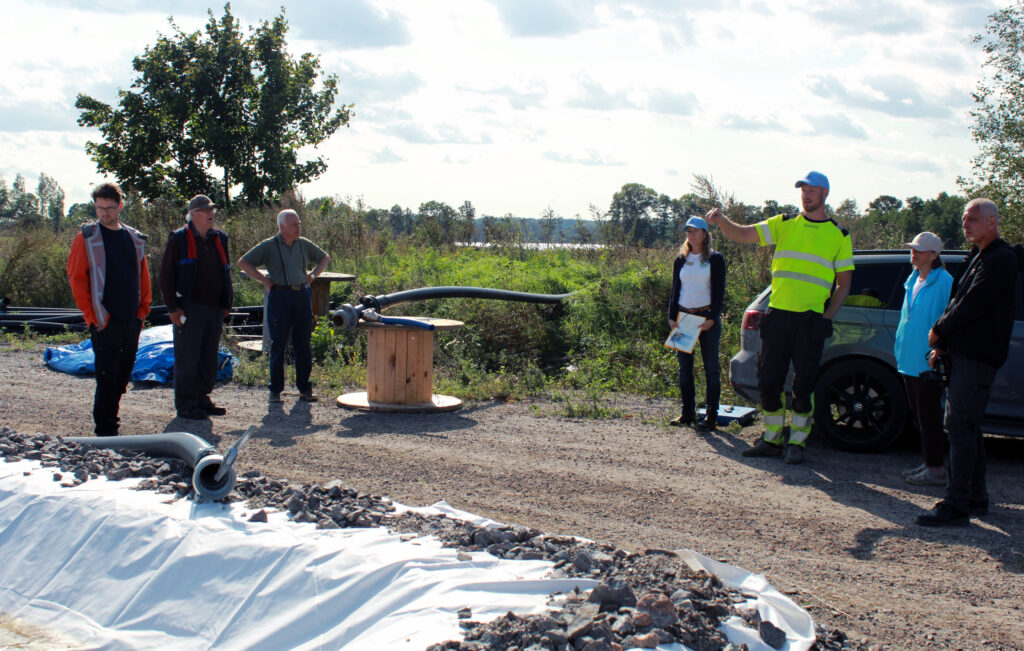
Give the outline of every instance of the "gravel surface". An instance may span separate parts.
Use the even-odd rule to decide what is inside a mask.
[[[392,522],[388,498],[416,507],[444,499],[456,507],[515,525],[553,544],[579,535],[599,542],[596,551],[617,559],[603,579],[625,582],[640,601],[650,593],[665,596],[677,607],[692,586],[652,585],[650,572],[630,572],[628,562],[671,558],[643,550],[687,548],[767,576],[769,581],[809,610],[822,629],[822,648],[853,648],[1024,649],[1024,482],[1024,440],[988,440],[991,513],[965,529],[922,529],[912,524],[915,515],[935,502],[943,489],[907,485],[898,472],[920,461],[911,449],[873,456],[843,453],[812,442],[804,466],[784,466],[779,459],[744,459],[738,454],[758,433],[758,428],[730,429],[707,435],[662,426],[675,409],[671,402],[619,396],[613,402],[630,416],[602,422],[543,416],[557,407],[546,403],[474,403],[457,412],[426,415],[366,414],[338,409],[331,398],[309,405],[286,393],[284,405],[266,405],[265,390],[228,384],[218,388],[212,397],[229,415],[203,421],[174,419],[172,391],[166,387],[134,388],[122,399],[122,431],[126,435],[188,430],[225,450],[252,423],[260,428],[238,458],[239,492],[325,526],[364,526],[379,521]],[[0,424],[20,433],[78,436],[91,434],[92,378],[66,376],[44,368],[39,350],[0,349],[6,381],[0,385]],[[484,626],[466,625],[468,639],[539,627],[513,619]],[[585,611],[598,632],[615,627],[632,606]],[[488,548],[454,526],[405,522],[414,532],[437,526],[454,530],[452,545]],[[590,596],[564,596],[559,604],[564,622],[570,625]],[[177,475],[163,490],[181,492],[181,470],[156,464],[154,478]],[[568,552],[571,572],[573,541],[551,553]],[[311,498],[329,503],[331,508],[309,508]],[[600,636],[587,640],[598,648],[609,640]],[[537,552],[520,545],[514,554]],[[725,605],[736,595],[719,594]],[[82,481],[72,473],[61,481]],[[673,580],[691,580],[679,571]]]

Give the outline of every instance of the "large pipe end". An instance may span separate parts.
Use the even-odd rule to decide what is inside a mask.
[[[343,329],[348,330],[355,329],[359,321],[359,314],[353,306],[349,304],[342,304],[333,314],[333,321],[334,325]]]
[[[216,501],[227,497],[234,487],[236,479],[236,471],[232,465],[219,481],[216,477],[221,468],[224,460],[220,454],[210,454],[201,458],[195,465],[192,480],[194,490],[199,501]]]

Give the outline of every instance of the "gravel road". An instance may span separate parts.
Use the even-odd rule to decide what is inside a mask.
[[[613,420],[591,421],[551,416],[557,406],[543,402],[478,402],[451,413],[423,415],[369,414],[338,409],[330,395],[314,405],[298,401],[293,390],[280,405],[267,405],[265,390],[226,383],[212,397],[229,415],[203,421],[175,419],[172,389],[133,387],[122,401],[122,433],[133,434],[188,430],[225,450],[250,424],[260,427],[237,462],[241,472],[251,469],[293,481],[324,484],[336,478],[359,490],[386,495],[407,505],[426,505],[442,499],[459,508],[502,521],[589,538],[631,550],[687,548],[767,576],[769,581],[808,609],[822,626],[843,630],[853,638],[895,649],[1023,649],[1024,641],[1024,440],[988,439],[991,514],[965,529],[933,530],[914,526],[913,517],[939,499],[942,488],[906,485],[898,471],[920,462],[911,448],[882,455],[855,455],[827,448],[812,438],[805,465],[787,467],[778,459],[744,459],[739,454],[761,430],[731,428],[709,435],[665,427],[674,403],[619,395],[612,401],[629,416]],[[0,347],[0,424],[24,433],[90,436],[93,379],[50,372],[42,363],[42,351]]]

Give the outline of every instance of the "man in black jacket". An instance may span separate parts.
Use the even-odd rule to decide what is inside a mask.
[[[218,351],[224,320],[232,306],[233,298],[227,234],[213,226],[217,207],[206,195],[197,195],[188,204],[187,224],[169,235],[162,260],[159,279],[161,291],[174,327],[174,374],[175,406],[179,418],[204,419],[211,415],[224,415],[227,411],[211,402],[210,394],[216,382]]]
[[[948,480],[945,497],[929,512],[918,516],[917,523],[924,526],[963,526],[968,524],[970,515],[987,514],[989,500],[986,484],[986,464],[983,439],[979,424],[984,414],[995,375],[1007,358],[1019,292],[1020,265],[1012,247],[998,236],[998,207],[990,200],[978,198],[965,205],[962,222],[965,239],[974,245],[954,283],[951,300],[929,334],[929,344],[934,348],[930,362],[934,366],[936,356],[945,351],[949,353],[951,366],[945,421],[950,448]]]

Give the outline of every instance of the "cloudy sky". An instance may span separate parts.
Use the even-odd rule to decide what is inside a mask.
[[[932,197],[942,191],[956,192],[956,177],[968,173],[975,149],[969,134],[971,95],[979,76],[981,53],[969,42],[1004,0],[820,0],[812,4],[773,0],[323,0],[235,0],[231,10],[246,26],[274,16],[285,4],[291,53],[314,52],[340,82],[339,102],[355,104],[353,121],[320,147],[330,166],[321,178],[301,190],[308,197],[332,195],[383,208],[396,204],[414,209],[425,201],[473,202],[479,214],[535,217],[548,207],[561,217],[587,216],[591,203],[604,210],[621,185],[636,181],[675,198],[690,191],[693,173],[704,174],[748,204],[770,199],[797,204],[793,182],[811,168],[825,172],[832,182],[831,204],[853,197],[863,209],[877,195]],[[130,61],[160,34],[170,34],[169,15],[186,32],[201,28],[211,7],[219,17],[224,6],[187,0],[93,0],[85,10],[76,0],[5,0],[0,39],[0,171],[9,185],[20,172],[33,188],[40,171],[56,178],[72,202],[87,200],[89,188],[101,179],[83,146],[99,133],[78,127],[73,103],[80,91],[112,104],[133,79]]]

